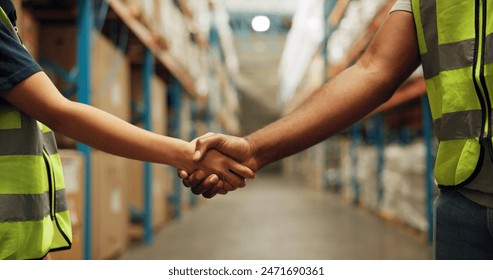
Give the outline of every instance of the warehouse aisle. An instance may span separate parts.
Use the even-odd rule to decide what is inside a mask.
[[[362,209],[348,205],[342,201],[340,196],[299,187],[293,180],[288,180],[280,176],[261,174],[244,189],[200,203],[196,208],[185,213],[182,218],[169,224],[156,235],[152,247],[141,244],[133,245],[121,259],[187,259],[210,260],[224,259],[251,260],[272,259],[276,260],[293,259],[322,259],[327,260],[344,259],[430,259],[432,255],[431,245],[423,243],[400,229],[382,221]]]

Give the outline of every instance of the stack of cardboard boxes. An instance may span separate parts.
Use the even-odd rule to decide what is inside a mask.
[[[67,198],[67,203],[69,207],[72,230],[73,242],[70,250],[60,251],[52,253],[51,256],[54,259],[78,260],[83,259],[83,237],[84,205],[84,198],[85,176],[84,172],[85,166],[85,160],[82,154],[73,150],[60,150],[59,153],[62,161],[64,180]]]

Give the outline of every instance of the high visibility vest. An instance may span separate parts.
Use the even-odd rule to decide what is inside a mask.
[[[53,132],[49,128],[20,111],[0,97],[0,259],[37,259],[42,258],[50,251],[70,249],[72,241],[72,235],[70,217],[66,201],[62,167]],[[12,32],[16,32],[5,13],[0,6],[0,14],[1,24],[5,24]]]
[[[443,188],[452,187],[461,187],[471,182],[480,171],[483,159],[488,153],[493,159],[491,149],[492,129],[491,125],[493,82],[493,1],[485,0],[464,1],[458,0],[435,1],[431,0],[412,0],[412,7],[417,32],[419,47],[427,88],[435,133],[439,141],[434,173],[438,185]],[[486,144],[484,149],[481,142]]]

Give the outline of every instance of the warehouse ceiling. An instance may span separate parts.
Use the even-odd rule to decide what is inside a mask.
[[[282,55],[287,34],[291,26],[292,17],[298,5],[298,0],[222,0],[228,12],[235,39],[234,40],[239,61],[239,72],[236,80],[241,102],[241,108],[240,121],[243,134],[248,134],[278,119],[282,114],[278,99],[280,86],[279,71],[279,65]],[[257,16],[263,16],[268,18],[270,22],[269,29],[263,32],[254,31],[252,20]],[[275,172],[281,170],[280,163],[267,166],[267,172]]]
[[[242,108],[241,121],[243,133],[249,133],[262,127],[280,117],[281,111],[278,100],[280,83],[278,67],[282,54],[287,34],[291,25],[291,19],[298,4],[298,0],[283,0],[281,6],[278,0],[222,0],[229,14],[231,26],[234,32],[236,49],[239,60],[239,73],[236,80],[242,102]],[[268,30],[261,32],[255,31],[251,21],[258,16],[268,17],[270,25]]]
[[[236,12],[263,12],[275,14],[292,15],[296,9],[299,0],[283,0],[281,5],[279,0],[222,0],[229,11]]]

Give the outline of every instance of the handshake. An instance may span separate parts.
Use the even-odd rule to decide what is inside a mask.
[[[183,184],[190,189],[195,195],[201,195],[206,198],[211,198],[218,194],[226,195],[229,192],[246,186],[246,179],[255,179],[255,173],[260,167],[258,160],[255,156],[253,146],[246,138],[242,138],[220,134],[208,133],[194,140],[190,143],[194,149],[192,157],[183,159],[183,164],[177,168],[179,177],[183,180]]]

